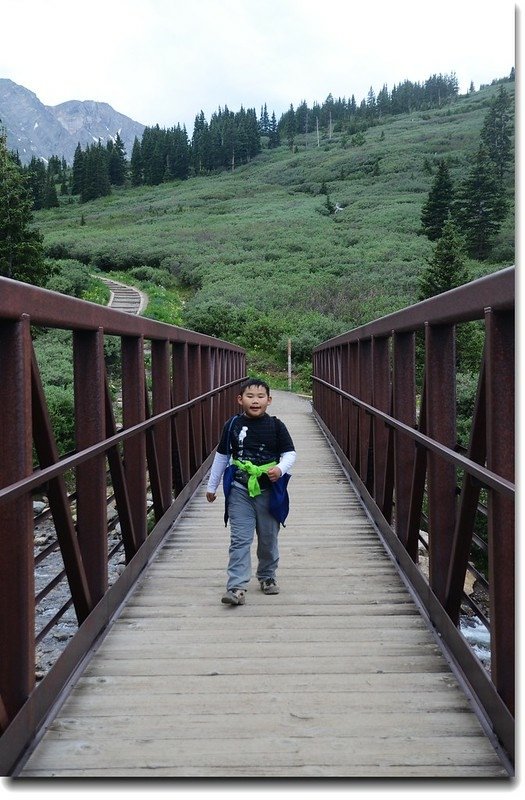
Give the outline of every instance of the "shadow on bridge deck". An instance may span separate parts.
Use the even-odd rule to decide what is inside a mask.
[[[185,510],[155,559],[23,768],[20,777],[327,777],[507,777],[507,772],[462,691],[432,633],[427,628],[360,503],[313,418],[308,401],[277,391],[271,411],[285,420],[299,452],[290,489],[292,508],[286,529],[281,531],[280,595],[264,597],[253,580],[245,606],[234,608],[221,605],[229,538],[222,520],[222,501],[207,505],[202,486]]]

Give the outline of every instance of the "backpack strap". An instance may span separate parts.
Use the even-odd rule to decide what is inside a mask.
[[[231,441],[231,433],[234,421],[240,416],[240,414],[236,414],[230,419],[229,424],[227,436],[228,454],[231,456],[233,452],[233,449]]]

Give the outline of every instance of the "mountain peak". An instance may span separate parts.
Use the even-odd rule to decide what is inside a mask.
[[[8,79],[0,78],[0,119],[6,128],[8,149],[17,151],[22,163],[28,163],[33,156],[47,160],[53,155],[65,158],[68,163],[72,163],[76,146],[80,143],[82,147],[100,140],[104,143],[120,134],[127,152],[130,156],[135,137],[141,138],[145,126],[116,111],[107,102],[70,100],[54,106],[45,106],[32,91]]]

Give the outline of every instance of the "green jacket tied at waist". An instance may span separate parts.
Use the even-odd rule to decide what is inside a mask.
[[[247,489],[250,497],[254,497],[261,494],[261,490],[258,479],[271,468],[277,465],[276,460],[262,465],[256,465],[249,461],[243,461],[243,462],[233,459],[232,462],[238,468],[248,473],[249,478],[248,479]]]

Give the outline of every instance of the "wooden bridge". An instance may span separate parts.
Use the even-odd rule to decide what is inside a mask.
[[[513,773],[513,632],[513,562],[498,555],[503,519],[508,523],[512,464],[508,416],[492,410],[493,384],[501,378],[512,362],[513,270],[427,303],[319,347],[314,357],[314,401],[277,391],[271,411],[287,423],[299,454],[290,487],[292,511],[281,536],[280,595],[264,596],[253,581],[245,607],[222,606],[228,543],[220,503],[206,504],[203,485],[222,422],[234,408],[235,389],[246,370],[241,351],[227,343],[103,309],[83,309],[83,331],[78,331],[78,301],[61,298],[60,311],[51,294],[0,279],[1,356],[3,403],[2,452],[11,452],[31,412],[21,401],[31,389],[33,438],[40,466],[10,461],[9,474],[0,473],[2,642],[18,642],[2,651],[1,688],[4,733],[0,738],[1,773],[18,777],[418,777],[509,778]],[[113,422],[102,369],[85,377],[105,425],[72,454],[57,455],[28,339],[30,321],[74,329],[74,361],[101,351],[101,331],[123,338],[123,425]],[[45,483],[78,622],[78,631],[43,681],[34,684],[34,587],[31,577],[33,519],[27,508],[33,490]],[[468,452],[443,444],[444,415],[433,403],[436,377],[429,378],[429,357],[437,371],[450,322],[468,321],[485,317],[486,345]],[[481,510],[488,518],[490,672],[472,654],[459,627],[460,608],[473,599],[463,595],[454,601],[460,573],[462,591],[472,565],[472,543],[477,537],[473,519]],[[110,559],[107,543],[107,486],[119,511],[126,568],[112,586],[82,528],[88,522],[102,527],[105,565]],[[415,359],[404,346],[424,319],[434,319],[435,330],[427,333],[427,371],[417,421],[409,422]],[[453,463],[463,477],[459,497],[454,473],[452,537],[445,537],[438,514],[448,476],[433,461]],[[150,399],[141,356],[143,339],[152,339]],[[62,475],[73,466],[77,472],[75,498],[66,498]],[[86,416],[85,383],[77,389],[77,429]],[[428,431],[429,407],[440,423],[442,432]],[[439,565],[439,550],[448,546],[446,580]],[[89,483],[83,483],[82,464],[92,469]],[[441,407],[447,379],[440,370]],[[432,336],[440,334],[440,347],[432,354]],[[385,360],[387,332],[394,340]]]

